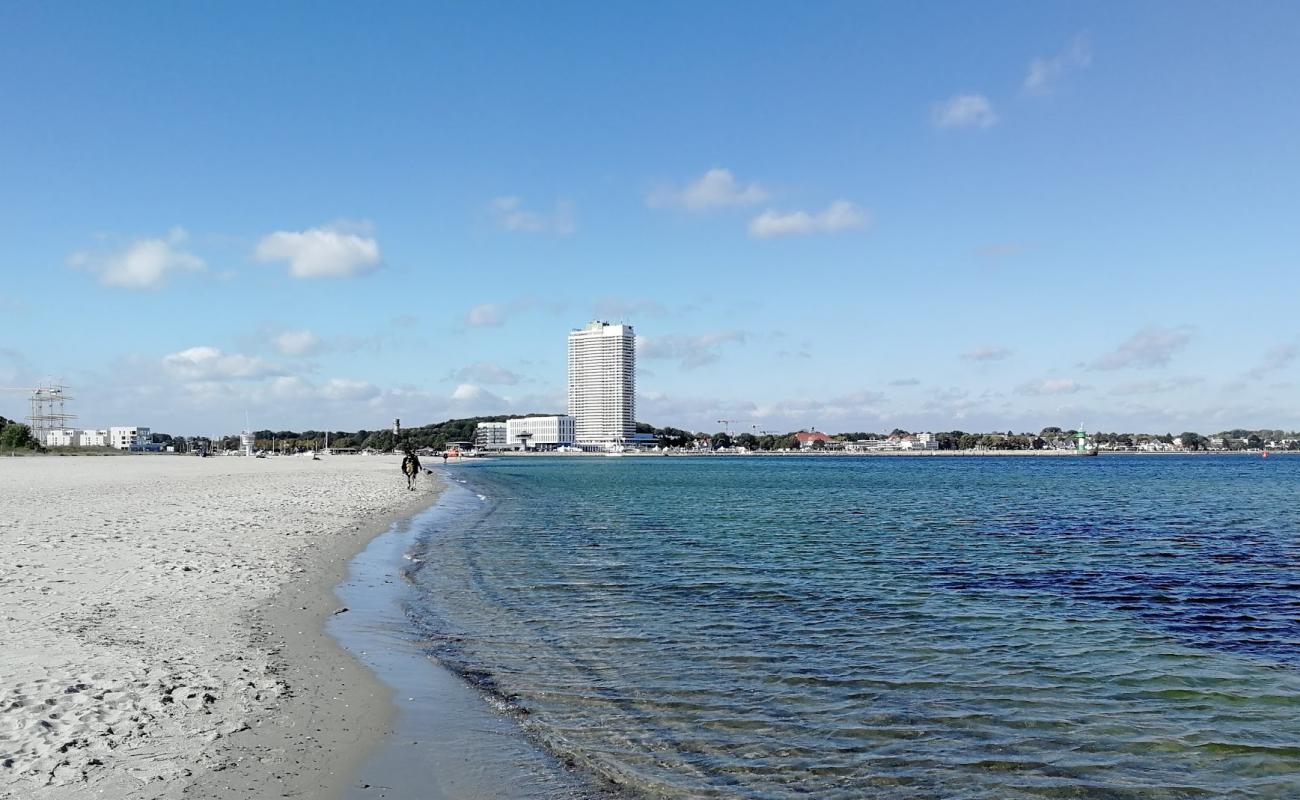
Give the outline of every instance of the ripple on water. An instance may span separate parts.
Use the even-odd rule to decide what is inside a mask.
[[[1184,459],[823,459],[502,461],[461,471],[470,488],[489,499],[453,529],[425,532],[413,577],[423,596],[411,611],[441,658],[523,715],[522,725],[551,748],[607,778],[666,797],[1095,798],[1300,797],[1300,580],[1300,519],[1293,499],[1300,460]]]

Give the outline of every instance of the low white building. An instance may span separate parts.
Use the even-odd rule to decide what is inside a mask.
[[[939,444],[933,433],[924,432],[909,436],[898,437],[897,444],[898,449],[903,450],[939,450]]]
[[[109,428],[109,446],[122,450],[129,450],[133,448],[143,449],[151,438],[150,428],[134,426],[130,427],[124,426],[114,426]]]
[[[104,447],[109,446],[109,431],[105,429],[85,429],[80,432],[80,437],[79,446],[84,447]]]
[[[49,447],[77,447],[81,446],[81,432],[75,429],[66,428],[49,430],[45,434],[44,446]]]
[[[899,451],[928,450],[939,450],[939,443],[934,433],[920,433],[913,435],[899,435],[881,439],[871,439],[845,443],[843,449],[848,452]]]
[[[1176,449],[1175,445],[1153,440],[1140,442],[1137,446],[1138,450],[1144,452],[1169,452]]]
[[[476,449],[483,450],[498,450],[507,449],[507,422],[481,422],[476,425],[474,444]]]
[[[528,417],[508,420],[506,424],[506,442],[508,447],[529,450],[551,450],[557,447],[574,444],[575,428],[574,417],[566,415],[539,417]]]

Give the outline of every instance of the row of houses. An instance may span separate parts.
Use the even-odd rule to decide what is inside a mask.
[[[1281,451],[1295,449],[1300,446],[1300,440],[1289,438],[1270,440],[1260,440],[1238,439],[1220,436],[1211,436],[1202,440],[1201,449],[1213,452],[1219,451],[1225,452],[1260,449]],[[1100,449],[1105,450],[1151,452],[1183,452],[1190,449],[1181,437],[1173,437],[1172,441],[1168,442],[1153,438],[1139,441],[1130,446],[1107,443],[1100,444]]]
[[[816,431],[802,431],[793,435],[801,449],[817,449],[840,450],[847,452],[876,452],[930,450],[939,450],[939,442],[933,433],[900,434],[881,439],[868,439],[845,442],[835,440],[823,433]]]
[[[45,432],[42,444],[47,447],[110,447],[121,450],[148,450],[152,444],[151,428],[138,426],[112,426],[107,429],[82,429],[62,428],[52,429]]]

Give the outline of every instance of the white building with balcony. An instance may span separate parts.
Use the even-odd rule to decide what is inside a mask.
[[[506,444],[510,449],[533,450],[553,450],[558,447],[572,445],[575,440],[575,417],[564,415],[531,417],[511,419],[506,422]]]
[[[939,444],[934,434],[926,432],[912,435],[899,437],[897,441],[897,448],[903,450],[939,450]]]
[[[507,422],[479,422],[476,427],[474,442],[475,448],[481,450],[498,450],[507,449]]]
[[[109,431],[106,429],[85,429],[80,432],[79,442],[79,446],[84,447],[105,447],[109,446]]]
[[[109,438],[108,445],[116,449],[125,450],[136,448],[142,449],[151,439],[151,432],[149,428],[134,426],[130,427],[124,426],[113,426],[108,429]]]
[[[81,432],[75,429],[65,428],[52,429],[45,432],[45,441],[41,443],[47,447],[77,447],[81,446]]]
[[[568,337],[568,386],[569,412],[574,421],[574,443],[589,449],[620,446],[633,441],[635,436],[635,334],[631,325],[593,321],[584,328],[572,331]]]

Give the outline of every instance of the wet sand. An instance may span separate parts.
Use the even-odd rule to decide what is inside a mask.
[[[392,690],[397,710],[381,741],[358,768],[345,796],[345,800],[529,800],[547,797],[556,800],[592,800],[619,796],[590,776],[576,772],[525,735],[512,714],[428,654],[428,643],[422,640],[405,614],[417,591],[404,574],[424,537],[435,537],[479,511],[481,498],[459,485],[453,473],[436,505],[411,518],[403,519],[368,544],[352,561],[347,580],[337,590],[350,612],[330,618],[325,627]]]

